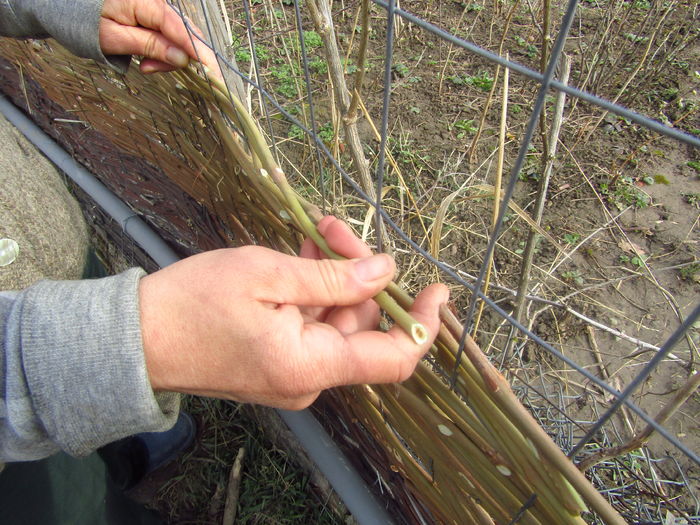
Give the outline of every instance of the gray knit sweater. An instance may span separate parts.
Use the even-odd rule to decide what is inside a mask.
[[[0,0],[0,35],[21,38],[54,38],[75,55],[85,58],[90,58],[109,65],[121,72],[126,72],[131,57],[117,56],[105,57],[100,48],[98,36],[99,23],[103,0]]]
[[[138,282],[144,274],[142,270],[133,269],[117,276],[87,281],[44,281],[18,292],[0,292],[0,330],[2,337],[0,362],[0,462],[39,459],[62,449],[73,455],[85,455],[106,443],[134,433],[165,430],[174,424],[179,407],[179,397],[175,394],[154,395],[147,376],[140,327],[138,296]],[[105,62],[98,43],[98,25],[102,0],[0,0],[0,34],[18,37],[54,37],[76,54]]]

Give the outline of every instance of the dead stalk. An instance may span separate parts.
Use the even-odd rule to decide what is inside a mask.
[[[546,153],[545,167],[539,185],[534,220],[537,225],[541,224],[549,186],[549,182],[556,154],[563,115],[565,96],[564,92],[559,92],[556,101],[551,133],[549,140],[549,148]],[[530,275],[534,254],[539,238],[537,231],[532,229],[529,234],[528,239],[522,261],[514,317],[518,322],[522,321],[526,295],[529,287]],[[568,55],[563,55],[563,70],[561,80],[565,85],[568,81],[571,65],[571,61]],[[511,330],[504,352],[505,358],[507,360],[513,340],[515,330]]]
[[[507,123],[508,107],[509,83],[509,70],[506,68],[504,72],[499,135],[499,140],[496,172],[494,186],[494,203],[492,213],[492,231],[495,231],[496,224],[500,213],[502,178],[503,174]],[[487,264],[487,270],[484,281],[483,290],[484,295],[487,296],[491,277],[493,252],[487,261],[482,264]],[[474,322],[473,337],[478,333],[478,328],[485,304],[482,300]],[[505,58],[508,59],[508,53]]]
[[[222,525],[233,525],[235,521],[240,490],[240,484],[242,473],[243,462],[245,454],[245,448],[241,447],[238,452],[230,472],[228,482],[227,493],[222,521]]]

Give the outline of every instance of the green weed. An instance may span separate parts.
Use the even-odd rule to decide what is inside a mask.
[[[635,43],[647,42],[650,38],[645,36],[641,36],[631,33],[625,33],[625,38]]]
[[[478,127],[474,125],[474,119],[462,119],[457,121],[452,125],[455,129],[459,130],[457,134],[457,138],[461,139],[468,135],[472,135],[478,131]]]
[[[302,128],[295,124],[292,124],[287,134],[287,138],[301,140],[305,137],[305,133],[302,129]]]
[[[388,142],[395,157],[403,163],[408,164],[426,163],[429,159],[428,155],[420,151],[412,140],[408,138],[408,135],[403,135],[398,139],[390,137]]]
[[[335,136],[332,123],[328,122],[317,129],[318,136],[324,143],[331,143]],[[296,124],[292,124],[287,133],[287,137],[291,139],[303,140],[305,136],[304,130]]]
[[[321,47],[323,43],[321,36],[315,31],[304,31],[304,44],[307,49],[315,49]]]
[[[392,70],[395,72],[398,77],[402,78],[406,76],[409,72],[409,69],[405,64],[401,63],[397,63],[392,66]]]
[[[583,285],[585,281],[579,270],[574,270],[572,271],[566,271],[561,274],[563,279],[566,281],[572,282],[578,285]]]
[[[300,74],[298,66],[294,65],[293,67],[288,64],[283,64],[270,69],[270,72],[277,82],[275,88],[277,92],[289,98],[294,98],[298,96],[297,88],[295,78],[298,78]]]
[[[335,135],[332,123],[328,122],[322,126],[318,129],[318,135],[325,143],[329,143],[333,141]]]
[[[625,264],[629,264],[638,268],[642,268],[648,256],[640,255],[629,256],[622,253],[619,258],[621,263]]]
[[[639,209],[649,206],[651,202],[651,198],[643,191],[636,186],[630,177],[621,177],[611,189],[607,183],[600,184],[600,190],[602,194],[607,196],[609,202],[613,204],[619,211],[629,206]]]
[[[681,194],[686,202],[692,206],[697,207],[695,208],[700,208],[700,193],[696,193],[685,192],[681,193]]]
[[[525,54],[530,58],[533,58],[537,56],[538,50],[536,46],[528,43],[525,39],[519,36],[515,36],[514,39],[518,46],[524,49]]]
[[[479,12],[483,10],[484,6],[480,4],[474,3],[469,3],[463,2],[460,4],[466,11],[467,12]]]
[[[575,233],[571,233],[569,234],[565,234],[563,237],[564,241],[568,244],[573,245],[577,243],[581,237],[580,234]]]
[[[449,81],[455,85],[459,86],[464,85],[474,87],[485,92],[489,92],[493,86],[494,78],[487,72],[483,71],[475,75],[453,75],[447,78]]]
[[[309,63],[309,68],[315,73],[321,75],[325,75],[328,71],[328,65],[326,61],[320,58],[313,58]]]
[[[700,282],[700,262],[695,262],[680,269],[679,272],[682,279],[685,280],[697,282]]]
[[[346,74],[354,74],[357,70],[358,68],[356,64],[351,60],[347,60],[343,57],[341,60],[342,63]]]

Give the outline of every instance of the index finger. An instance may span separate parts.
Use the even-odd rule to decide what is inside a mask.
[[[333,216],[326,216],[318,223],[317,228],[319,232],[324,238],[331,249],[340,255],[349,258],[362,258],[372,256],[372,251],[368,245],[358,238],[348,224],[341,220]]]

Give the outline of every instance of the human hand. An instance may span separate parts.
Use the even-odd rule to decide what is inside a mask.
[[[104,0],[99,30],[100,44],[105,55],[135,55],[144,56],[139,67],[143,73],[167,72],[187,66],[190,58],[201,61],[215,74],[221,75],[214,53],[194,36],[189,34],[179,14],[163,0]]]
[[[448,293],[445,285],[431,285],[417,296],[411,314],[425,326],[431,337],[420,347],[397,325],[385,333],[378,331],[379,309],[370,298],[384,288],[395,274],[395,263],[388,255],[371,255],[369,248],[356,237],[345,223],[333,217],[324,217],[317,227],[333,250],[353,260],[337,261],[322,258],[317,247],[307,239],[301,250],[302,257],[292,257],[261,247],[248,247],[211,251],[191,257],[143,278],[140,285],[141,322],[147,369],[153,390],[169,390],[299,410],[312,403],[323,389],[346,384],[398,382],[407,379],[436,336],[439,326],[438,307],[447,301]]]

